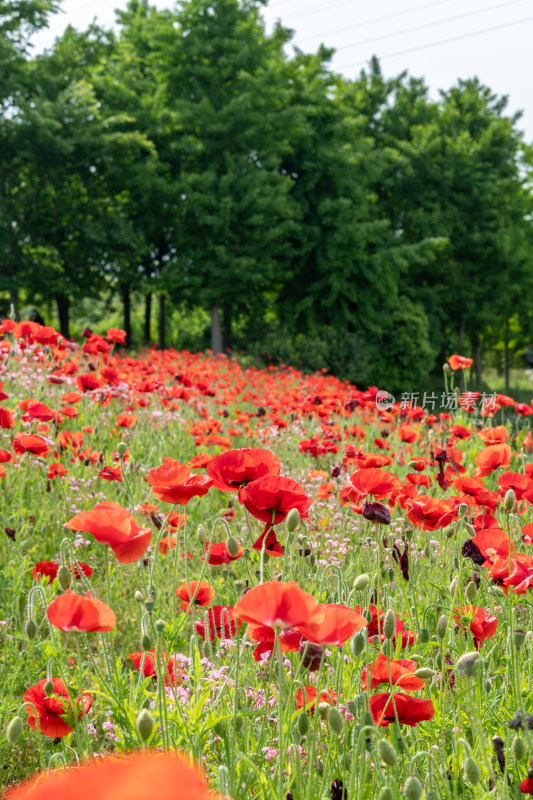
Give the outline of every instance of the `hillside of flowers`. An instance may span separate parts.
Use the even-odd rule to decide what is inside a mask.
[[[533,441],[530,431],[531,407],[503,395],[482,395],[468,390],[469,358],[453,354],[444,368],[442,394],[394,398],[374,386],[363,390],[324,373],[307,375],[288,367],[246,368],[230,357],[151,349],[132,355],[122,349],[125,333],[115,328],[102,335],[86,330],[80,343],[65,340],[51,327],[3,320],[0,326],[0,783],[8,800],[124,799],[345,800],[454,800],[458,798],[516,798],[533,794],[533,515]]]

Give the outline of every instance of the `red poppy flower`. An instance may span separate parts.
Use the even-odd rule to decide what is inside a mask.
[[[116,343],[126,345],[126,340],[127,334],[125,330],[115,328],[111,328],[107,331],[106,338],[108,342]]]
[[[73,727],[68,723],[73,722],[73,711],[70,698],[63,680],[52,677],[53,691],[51,695],[47,696],[44,689],[48,679],[42,680],[27,689],[24,694],[24,699],[28,704],[26,708],[28,715],[27,722],[33,730],[37,730],[37,721],[41,734],[56,738],[62,738],[73,731]],[[77,698],[78,719],[82,718],[84,712],[88,713],[92,704],[92,696],[84,692],[83,699],[83,709],[81,705],[82,701],[80,697]]]
[[[236,631],[236,624],[233,612],[233,607],[216,605],[209,608],[206,613],[206,621],[195,621],[195,627],[200,636],[205,640],[208,636],[210,641],[220,638],[228,639],[235,635]]]
[[[378,499],[381,499],[391,495],[396,491],[402,488],[399,479],[393,474],[381,469],[380,468],[368,468],[360,469],[350,476],[350,480],[357,492],[361,500],[369,494]]]
[[[110,481],[123,482],[121,467],[119,466],[114,467],[112,466],[106,466],[101,470],[99,471],[98,475],[101,479]]]
[[[48,618],[53,625],[63,631],[92,632],[104,632],[112,630],[116,624],[116,617],[111,608],[101,601],[92,597],[89,592],[86,596],[79,595],[68,589],[64,594],[57,597],[48,605],[47,612]]]
[[[428,496],[419,496],[419,497],[407,500],[407,517],[409,521],[417,527],[426,530],[433,531],[445,527],[456,517],[456,510],[451,510],[449,501],[442,500]]]
[[[314,616],[307,622],[297,627],[301,633],[310,643],[340,647],[359,630],[369,624],[366,619],[348,606],[333,604],[324,604],[319,606]]]
[[[51,561],[41,561],[36,563],[32,571],[32,577],[37,578],[45,576],[52,580],[56,578],[59,567],[60,566]],[[93,570],[88,564],[77,562],[74,568],[75,579],[80,580],[82,572],[87,577],[93,576]],[[69,565],[69,570],[72,571]]]
[[[447,360],[452,370],[465,369],[469,368],[473,363],[473,359],[466,357],[454,354]]]
[[[406,691],[417,691],[425,688],[425,683],[423,679],[417,677],[414,673],[418,667],[417,662],[407,659],[393,660],[382,654],[379,654],[373,663],[370,664],[362,670],[361,677],[362,688],[366,690],[368,687],[368,676],[370,676],[370,691],[383,683],[389,684],[389,672],[393,687],[399,687]]]
[[[242,448],[230,450],[213,457],[207,465],[207,474],[213,481],[213,487],[224,492],[235,491],[253,481],[268,476],[278,476],[280,472],[280,463],[277,457],[268,450],[259,448]]]
[[[479,431],[479,435],[486,446],[505,443],[509,436],[507,429],[504,425],[487,428]]]
[[[481,531],[474,536],[471,540],[485,558],[489,559],[495,556],[502,556],[508,558],[509,552],[509,537],[504,531],[498,528],[491,528]],[[511,553],[514,553],[514,545],[511,540]]]
[[[146,477],[151,486],[155,497],[167,503],[186,505],[193,496],[204,496],[212,485],[212,481],[209,477],[202,475],[191,475],[189,467],[174,460],[167,460],[165,464],[151,470]]]
[[[208,558],[208,564],[215,566],[230,563],[230,562],[240,558],[244,552],[241,546],[239,544],[237,554],[233,556],[229,553],[226,542],[220,542],[211,544],[207,543],[205,545],[205,550],[206,554],[209,553]]]
[[[366,519],[374,522],[380,524],[390,525],[391,521],[390,512],[390,508],[386,505],[378,501],[370,501],[364,500],[361,509],[362,516]]]
[[[216,593],[214,588],[207,581],[201,581],[196,580],[182,583],[176,590],[176,594],[182,601],[180,605],[183,611],[188,611],[195,606],[205,607],[209,606]]]
[[[221,795],[213,792],[205,782],[199,770],[192,767],[187,759],[176,753],[143,751],[96,759],[85,762],[78,766],[63,770],[52,770],[9,790],[6,800],[70,800],[96,800],[117,800],[156,797],[160,800],[175,800],[177,794],[184,800],[223,800]]]
[[[486,447],[476,455],[474,460],[477,466],[476,473],[477,476],[484,477],[490,474],[496,469],[500,467],[507,470],[511,462],[512,450],[508,444],[503,443],[501,444],[491,445]]]
[[[240,491],[239,498],[253,517],[271,525],[278,524],[286,518],[290,510],[297,508],[301,519],[307,517],[308,510],[313,502],[312,498],[308,497],[301,485],[292,479],[281,476],[266,476],[250,482],[247,486]]]
[[[415,728],[419,722],[433,719],[435,711],[431,699],[417,698],[396,691],[393,695],[389,693],[379,693],[370,697],[370,709],[375,724],[380,726],[385,727],[396,721],[396,714],[399,722]]]
[[[533,484],[530,477],[521,473],[511,472],[506,472],[498,477],[498,483],[500,495],[503,499],[510,488],[515,492],[516,499],[519,500],[524,496],[527,498],[528,493],[533,498]]]
[[[156,675],[156,668],[155,659],[157,654],[155,649],[153,649],[148,652],[137,652],[129,654],[128,657],[132,661],[135,668],[139,673],[141,670],[141,664],[144,655],[143,672],[144,677],[151,677]],[[161,657],[166,658],[164,652]]]
[[[98,542],[109,545],[113,551],[118,561],[122,563],[129,563],[137,560],[144,554],[151,540],[152,532],[149,528],[140,528],[131,514],[119,504],[111,501],[104,501],[96,506],[90,511],[80,513],[64,524],[67,529],[91,533]]]
[[[48,469],[47,476],[48,480],[53,480],[59,477],[63,477],[68,474],[68,470],[59,462],[55,462],[50,464]]]
[[[49,448],[46,442],[42,437],[32,434],[22,434],[18,433],[13,440],[13,448],[15,452],[20,455],[29,452],[36,456],[44,457],[49,453]]]
[[[300,626],[309,621],[315,614],[318,608],[318,603],[314,597],[301,589],[296,582],[285,583],[270,581],[259,585],[248,591],[234,606],[234,616],[241,621],[257,625],[262,625],[272,628],[288,628]]]
[[[453,608],[453,616],[457,624],[461,630],[470,630],[474,638],[474,644],[477,649],[481,643],[495,634],[498,624],[497,618],[492,615],[486,613],[483,609],[472,606],[463,606],[462,608]]]
[[[12,411],[6,408],[0,406],[0,428],[7,429],[5,430],[12,428],[15,424],[15,419],[14,415]]]
[[[301,687],[298,688],[295,696],[297,709],[300,710],[305,708],[308,714],[314,714],[317,698],[317,690],[315,686],[311,685],[307,685],[304,687],[305,693],[305,697]],[[329,705],[336,705],[337,697],[335,693],[329,690],[324,690],[320,694],[318,703],[326,703]]]

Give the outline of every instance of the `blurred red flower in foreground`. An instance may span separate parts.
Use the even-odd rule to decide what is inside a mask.
[[[146,479],[151,486],[155,497],[164,502],[176,504],[186,505],[192,497],[205,495],[211,486],[213,481],[208,477],[203,475],[191,475],[189,467],[172,459],[162,465],[153,469],[147,474]]]
[[[78,594],[68,589],[64,594],[57,597],[49,604],[47,611],[48,618],[53,625],[63,631],[94,632],[104,632],[112,630],[116,624],[116,617],[111,608],[101,601],[88,595],[84,596]]]
[[[106,501],[96,505],[92,510],[81,513],[75,516],[64,525],[67,529],[91,533],[98,542],[109,545],[113,551],[118,561],[122,563],[129,563],[140,558],[146,550],[151,540],[152,532],[149,528],[140,528],[131,514],[119,504],[111,501]]]
[[[300,588],[296,582],[283,583],[275,581],[270,581],[256,586],[246,593],[234,606],[234,616],[241,621],[281,629],[299,626],[309,621],[314,616],[318,609],[318,604],[315,598]]]
[[[13,448],[15,452],[20,455],[29,452],[36,456],[44,457],[48,454],[49,450],[47,443],[42,437],[31,434],[17,434],[13,440]]]
[[[447,360],[452,370],[465,369],[469,368],[473,364],[473,359],[466,357],[454,354]]]
[[[57,678],[52,678],[53,691],[49,697],[45,692],[46,679],[41,680],[35,685],[28,688],[24,695],[24,700],[29,703],[26,707],[28,714],[27,722],[33,730],[37,730],[37,721],[41,734],[55,738],[64,737],[74,730],[68,722],[73,722],[73,711],[67,689],[63,681]],[[85,693],[82,698],[86,714],[90,709],[92,704],[92,695]],[[80,696],[77,700],[78,720],[84,715]]]
[[[366,619],[348,606],[332,604],[325,604],[319,606],[315,614],[309,621],[298,626],[301,633],[309,642],[316,644],[341,647],[359,630],[369,624]]]
[[[397,692],[392,695],[388,693],[379,693],[370,697],[370,710],[376,725],[387,726],[396,721],[396,713],[400,722],[415,728],[420,721],[432,720],[435,712],[431,699],[417,698]]]
[[[241,449],[230,450],[220,454],[211,459],[207,465],[207,474],[213,481],[213,487],[224,492],[235,491],[254,480],[267,476],[278,476],[280,472],[280,463],[277,457],[270,451],[260,448],[239,448]]]
[[[190,765],[184,757],[175,753],[146,752],[142,753],[132,753],[118,757],[111,756],[94,760],[72,768],[50,771],[10,789],[5,800],[73,800],[145,800],[152,797],[158,800],[173,800],[177,797],[187,800],[222,800],[221,795],[214,793],[204,781],[200,771]]]

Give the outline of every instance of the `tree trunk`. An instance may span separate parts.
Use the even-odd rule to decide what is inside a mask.
[[[219,300],[218,297],[211,308],[211,331],[212,349],[215,355],[221,354],[223,351],[223,347],[221,327],[219,308]]]
[[[152,294],[150,293],[145,296],[145,304],[144,327],[144,343],[149,344],[151,340],[151,323],[152,301]]]
[[[505,391],[507,392],[509,389],[509,324],[507,319],[506,321],[504,331],[504,369]]]
[[[131,303],[130,286],[127,284],[122,286],[123,314],[123,327],[126,333],[126,346],[131,346]]]
[[[19,298],[17,289],[10,289],[10,316],[14,321],[19,322],[20,320],[20,313]]]
[[[472,342],[474,350],[474,362],[476,379],[476,383],[478,391],[482,391],[482,360],[481,353],[482,351],[481,338],[479,334],[475,334],[472,338]]]
[[[230,302],[226,300],[223,304],[222,334],[223,345],[225,349],[232,347],[232,307]]]
[[[462,317],[460,325],[458,341],[458,354],[463,355],[463,351],[465,339],[466,325],[466,321]],[[463,393],[465,390],[465,382],[463,370],[458,370],[459,373],[458,378],[460,392]]]
[[[70,339],[69,324],[69,297],[63,294],[60,294],[55,296],[60,326],[60,332],[66,339]]]
[[[166,298],[164,293],[159,293],[159,306],[158,329],[158,344],[160,349],[162,350],[166,348],[165,327],[165,310],[166,312],[165,303]]]

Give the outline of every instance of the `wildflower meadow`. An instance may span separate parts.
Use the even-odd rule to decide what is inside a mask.
[[[203,800],[226,797],[236,800],[455,800],[459,798],[515,798],[533,793],[533,624],[530,591],[533,586],[533,441],[530,430],[531,407],[501,393],[488,398],[467,390],[471,360],[456,353],[444,367],[442,389],[431,406],[394,398],[382,387],[360,388],[321,372],[309,375],[287,366],[249,367],[230,356],[145,348],[134,355],[121,349],[126,332],[111,328],[103,336],[86,329],[82,343],[70,342],[50,326],[5,320],[0,325],[0,779],[7,800],[108,800]]]

